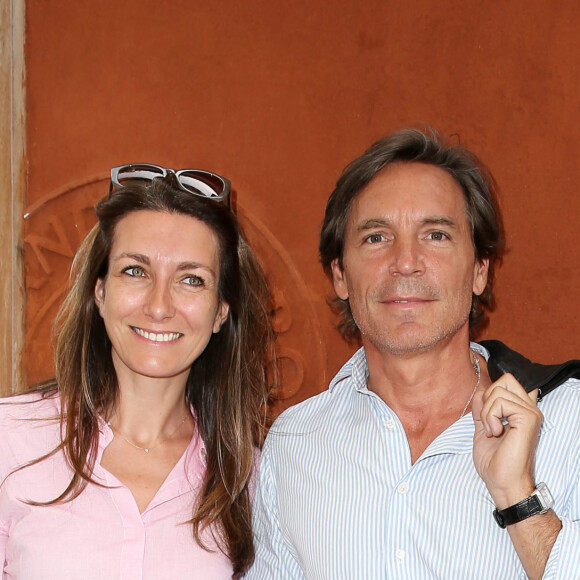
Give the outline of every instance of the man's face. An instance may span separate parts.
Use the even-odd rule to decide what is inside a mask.
[[[336,259],[332,265],[334,286],[338,297],[348,299],[365,348],[400,355],[407,355],[431,349],[454,339],[468,341],[468,322],[473,293],[479,295],[484,290],[487,280],[488,260],[476,261],[461,188],[447,172],[429,164],[400,162],[390,165],[377,175],[359,194],[353,203],[347,223],[342,270]]]

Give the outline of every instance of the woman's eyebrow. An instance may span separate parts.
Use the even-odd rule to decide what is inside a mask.
[[[215,273],[211,267],[207,265],[201,263],[195,262],[181,262],[177,267],[178,271],[186,270],[190,270],[201,269],[205,270],[209,272],[215,277]]]
[[[136,253],[124,252],[113,258],[113,261],[119,261],[117,260],[128,258],[146,265],[150,265],[151,262],[149,257],[145,255]]]

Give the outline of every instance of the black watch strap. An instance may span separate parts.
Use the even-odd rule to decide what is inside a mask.
[[[504,528],[509,525],[517,523],[534,515],[545,513],[554,506],[554,499],[545,483],[541,482],[537,484],[531,496],[514,505],[502,510],[494,509],[493,516],[500,527]]]
[[[517,523],[537,514],[541,513],[545,511],[539,499],[535,494],[518,503],[503,510],[494,509],[493,515],[496,521],[501,528]]]

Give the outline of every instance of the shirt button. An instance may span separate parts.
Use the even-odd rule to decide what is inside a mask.
[[[403,560],[405,557],[405,551],[402,549],[397,549],[395,554],[397,559],[399,560]]]
[[[402,482],[402,483],[398,485],[397,490],[398,493],[402,495],[406,494],[408,491],[409,487],[407,482]]]
[[[387,429],[391,430],[395,428],[395,421],[392,419],[387,419],[389,420],[385,421],[384,425]]]

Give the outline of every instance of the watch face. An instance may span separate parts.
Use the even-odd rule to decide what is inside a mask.
[[[554,500],[546,484],[542,482],[536,485],[536,494],[541,503],[543,511],[546,511],[552,507],[554,503]]]

